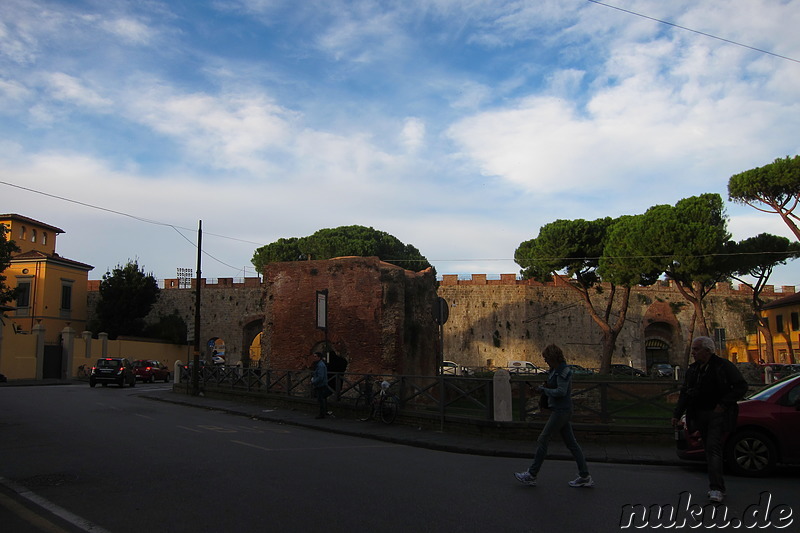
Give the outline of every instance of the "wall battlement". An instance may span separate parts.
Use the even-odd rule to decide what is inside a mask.
[[[489,279],[486,274],[471,274],[471,279],[462,279],[456,274],[444,274],[440,282],[440,286],[465,286],[488,285],[518,286],[563,287],[567,286],[567,282],[561,278],[556,278],[551,282],[539,282],[532,279],[523,279],[514,274],[500,274],[500,279]],[[719,283],[713,291],[718,294],[729,294],[739,296],[752,294],[752,289],[746,285],[735,285],[727,283]],[[777,291],[774,285],[765,285],[761,295],[765,297],[782,297],[796,293],[796,286],[781,286],[781,290]],[[649,286],[642,286],[634,288],[637,292],[650,291],[659,292],[664,291],[677,290],[673,280],[663,280]]]
[[[488,285],[517,286],[565,287],[568,283],[562,279],[558,278],[551,282],[539,282],[532,279],[523,279],[514,274],[499,274],[499,279],[489,278],[488,274],[471,274],[470,279],[461,279],[458,274],[446,274],[441,276],[440,286],[465,286]],[[241,288],[249,288],[260,287],[264,284],[259,277],[247,277],[245,278],[201,278],[201,287],[210,289]],[[746,285],[735,285],[727,283],[719,283],[713,292],[720,294],[729,294],[737,296],[744,296],[752,294],[752,289]],[[779,291],[774,285],[765,285],[761,295],[766,298],[778,298],[791,295],[797,292],[796,286],[781,286]],[[649,291],[655,292],[677,290],[672,280],[664,280],[647,287],[636,287],[635,290],[640,292]],[[163,279],[162,289],[172,289],[185,288],[180,286],[180,280],[176,278]],[[90,292],[99,290],[100,280],[88,280],[88,288]],[[191,288],[195,287],[197,279],[191,278]]]

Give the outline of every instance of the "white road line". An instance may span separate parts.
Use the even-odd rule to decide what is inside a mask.
[[[184,426],[180,426],[179,424],[178,428],[183,429],[194,432],[199,433],[204,433],[201,431],[197,430],[193,428],[191,428]]]
[[[106,530],[66,510],[36,494],[24,487],[4,478],[0,477],[0,484],[2,484],[22,497],[55,515],[78,528],[84,531],[94,533],[111,533]]]
[[[401,445],[393,444],[381,444],[352,446],[335,446],[313,447],[307,447],[301,448],[297,447],[281,448],[267,448],[237,440],[231,440],[231,442],[254,448],[260,449],[264,451],[274,452],[291,451],[316,451],[338,449],[354,449],[377,448],[399,447]]]

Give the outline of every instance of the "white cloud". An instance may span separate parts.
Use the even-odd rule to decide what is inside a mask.
[[[424,121],[416,117],[409,117],[405,119],[403,128],[401,134],[402,143],[408,152],[416,152],[423,144],[425,140],[426,127]]]
[[[87,87],[79,79],[61,72],[56,72],[47,76],[47,83],[51,94],[55,99],[73,103],[82,106],[92,108],[105,108],[111,105],[112,101],[99,95],[93,90]]]
[[[155,31],[144,23],[132,18],[123,18],[125,17],[100,21],[100,27],[115,36],[133,44],[147,44],[151,42],[155,35]]]

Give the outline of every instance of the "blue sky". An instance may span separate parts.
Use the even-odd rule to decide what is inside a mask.
[[[536,236],[541,226],[556,219],[594,218],[642,213],[649,207],[712,191],[726,197],[730,175],[800,152],[800,0],[608,1],[614,6],[772,53],[765,53],[584,0],[442,0],[366,1],[266,0],[158,1],[3,0],[0,4],[0,182],[0,212],[16,212],[63,228],[57,247],[63,256],[95,265],[91,280],[132,257],[158,278],[174,277],[177,267],[196,267],[196,227],[202,219],[205,278],[254,276],[250,260],[256,247],[284,237],[302,237],[322,228],[359,224],[385,231],[418,248],[442,273],[518,273],[513,254],[520,242]],[[736,240],[767,232],[792,237],[778,217],[728,203],[729,228]],[[777,285],[800,285],[800,264],[778,267],[771,280]]]

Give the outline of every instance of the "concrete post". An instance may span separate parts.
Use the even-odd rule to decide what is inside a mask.
[[[62,343],[62,354],[61,379],[68,379],[72,377],[72,367],[74,348],[74,344],[76,332],[73,328],[67,326],[61,331]]]
[[[36,338],[36,380],[43,380],[44,351],[45,343],[45,327],[38,323],[32,327],[32,333]]]
[[[92,333],[89,331],[83,331],[81,335],[84,342],[84,356],[86,359],[90,359],[92,354],[91,355],[91,351]]]
[[[764,382],[768,385],[773,383],[773,368],[769,365],[765,367],[764,371],[765,375]]]
[[[178,360],[174,363],[173,380],[173,384],[178,384],[180,380],[180,373],[184,363],[182,361]]]
[[[101,342],[101,353],[100,357],[108,357],[108,334],[103,332],[98,334],[98,337]]]
[[[493,390],[494,396],[493,400],[494,416],[494,421],[512,421],[512,398],[510,380],[510,375],[508,371],[504,369],[500,369],[494,373],[493,380]]]

